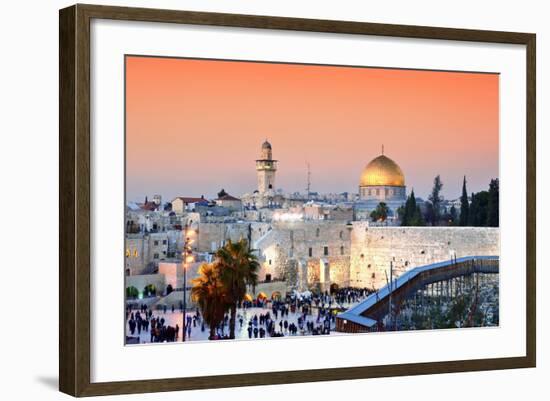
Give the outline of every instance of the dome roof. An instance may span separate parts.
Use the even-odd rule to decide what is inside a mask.
[[[262,149],[272,149],[271,144],[266,140],[262,145]]]
[[[404,175],[400,167],[392,160],[384,155],[380,155],[371,161],[364,169],[360,178],[360,186],[405,186],[405,182]]]

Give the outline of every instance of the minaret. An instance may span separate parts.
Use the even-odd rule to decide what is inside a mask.
[[[276,165],[277,161],[272,159],[272,148],[270,143],[266,140],[262,145],[260,159],[256,160],[256,166],[258,181],[258,190],[261,195],[268,191],[275,189],[275,173],[277,168]]]

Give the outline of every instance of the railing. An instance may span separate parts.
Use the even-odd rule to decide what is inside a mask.
[[[439,281],[473,273],[499,273],[499,256],[470,256],[436,263],[415,268],[404,273],[387,285],[368,297],[362,302],[337,316],[337,330],[348,332],[370,331],[375,329],[378,322],[378,317],[388,310],[388,304],[390,296],[399,299],[416,288]]]

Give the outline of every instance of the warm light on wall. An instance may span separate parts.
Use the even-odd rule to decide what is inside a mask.
[[[303,214],[299,213],[276,213],[271,217],[276,221],[298,221],[303,219]]]

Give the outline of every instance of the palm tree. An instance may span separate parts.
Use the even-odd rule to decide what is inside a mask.
[[[205,263],[200,266],[199,271],[199,276],[191,281],[193,285],[191,292],[192,299],[199,305],[204,319],[209,326],[210,330],[210,334],[209,339],[214,339],[216,334],[216,328],[223,319],[226,312],[229,306],[227,294],[223,283],[221,279],[219,267],[214,263],[209,264]]]
[[[230,303],[230,321],[229,326],[231,339],[235,339],[235,327],[237,306],[245,297],[247,290],[247,285],[256,286],[258,279],[258,271],[260,266],[255,256],[249,248],[247,239],[242,239],[237,242],[228,241],[224,247],[218,249],[216,253],[216,261],[221,271],[221,277],[227,292]]]

